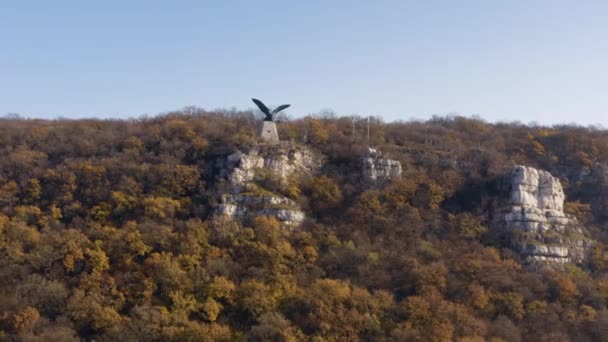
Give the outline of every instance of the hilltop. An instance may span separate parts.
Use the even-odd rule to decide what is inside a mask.
[[[515,123],[489,123],[465,117],[440,117],[425,121],[385,123],[378,119],[370,120],[370,142],[366,134],[366,120],[347,117],[313,116],[277,123],[281,143],[269,144],[258,140],[258,119],[250,112],[213,112],[191,110],[135,120],[0,120],[0,337],[14,340],[180,341],[189,340],[318,341],[329,340],[440,341],[601,340],[608,328],[608,130],[572,126],[532,126]]]

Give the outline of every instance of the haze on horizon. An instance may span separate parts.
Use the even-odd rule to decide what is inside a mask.
[[[341,115],[379,115],[388,120],[426,119],[432,116],[453,113],[478,116],[489,121],[516,121],[549,124],[567,123],[608,125],[608,99],[604,94],[608,80],[607,2],[535,1],[490,2],[486,1],[383,1],[379,2],[325,1],[289,2],[274,0],[253,3],[241,0],[219,2],[205,1],[108,1],[96,3],[62,0],[52,1],[25,1],[0,3],[0,115],[13,112],[28,117],[50,118],[67,117],[124,118],[151,115],[192,105],[208,109],[220,108],[253,109],[250,97],[257,97],[272,105],[291,103],[288,114],[295,117],[330,109]]]

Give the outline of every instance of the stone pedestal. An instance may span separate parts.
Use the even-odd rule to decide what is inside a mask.
[[[262,125],[260,127],[260,134],[259,136],[263,141],[273,143],[277,143],[279,142],[279,138],[277,128],[275,123],[270,121],[263,121]]]

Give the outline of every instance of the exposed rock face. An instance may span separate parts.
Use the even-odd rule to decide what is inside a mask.
[[[296,173],[310,173],[320,165],[319,158],[315,157],[311,151],[305,148],[296,148],[284,146],[276,146],[263,148],[253,150],[246,154],[238,151],[229,156],[226,165],[224,169],[228,179],[235,193],[241,192],[246,184],[254,179],[256,172],[261,169],[265,169],[276,174],[284,179]]]
[[[248,215],[257,216],[273,216],[279,220],[282,224],[290,226],[298,225],[304,221],[305,215],[302,211],[298,209],[297,204],[291,200],[284,197],[269,195],[253,195],[245,193],[234,195],[223,195],[222,201],[217,210],[218,214],[230,217],[234,219],[245,219]]]
[[[396,160],[390,159],[382,155],[382,153],[369,147],[366,154],[362,159],[362,170],[363,178],[368,181],[383,181],[398,178],[401,176],[402,170],[401,163]]]
[[[546,171],[540,171],[530,167],[521,166],[517,166],[513,172],[511,199],[512,203],[515,204],[553,210],[557,212],[563,213],[563,204],[565,197],[561,184],[559,180]]]
[[[295,202],[281,195],[260,188],[253,181],[260,172],[269,172],[277,176],[283,181],[287,181],[289,177],[310,173],[320,166],[320,158],[316,157],[309,149],[305,148],[278,144],[260,147],[247,153],[235,152],[228,157],[221,173],[228,181],[230,193],[222,196],[221,203],[217,208],[216,214],[225,216],[240,220],[250,217],[261,216],[272,216],[279,220],[284,227],[296,227],[304,221],[305,215]]]
[[[518,249],[527,263],[539,263],[562,264],[570,262],[581,262],[584,258],[589,242],[582,237],[583,230],[575,218],[564,214],[563,207],[565,196],[560,181],[548,172],[524,166],[516,166],[510,177],[511,190],[507,208],[501,216],[502,223],[507,230],[513,234],[514,247]]]

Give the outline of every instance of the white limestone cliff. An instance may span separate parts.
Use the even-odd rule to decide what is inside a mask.
[[[371,181],[381,181],[394,179],[400,177],[402,172],[401,164],[399,161],[387,158],[382,153],[375,149],[369,148],[367,152],[362,159],[362,173],[364,180]]]
[[[310,174],[320,166],[322,160],[313,154],[310,150],[304,147],[297,147],[285,144],[267,145],[256,148],[246,154],[238,151],[228,156],[221,173],[227,180],[229,193],[222,196],[221,202],[216,209],[216,214],[238,220],[256,216],[272,216],[281,222],[284,227],[296,227],[304,221],[305,215],[295,202],[283,196],[259,188],[254,183],[257,174],[261,172],[269,172],[277,176],[282,181],[287,181],[289,177],[305,174]]]
[[[273,195],[255,195],[245,193],[234,195],[226,195],[222,196],[222,203],[218,206],[217,213],[234,219],[243,219],[249,215],[260,216],[273,216],[283,224],[290,226],[296,226],[303,222],[305,218],[305,214],[300,210],[295,202],[287,198]]]
[[[517,248],[527,263],[561,264],[572,262],[579,262],[583,260],[588,242],[582,238],[582,228],[574,217],[569,216],[564,213],[564,205],[565,195],[559,180],[548,172],[520,165],[515,167],[510,176],[509,182],[511,189],[507,207],[501,216],[505,229],[514,234]]]
[[[315,157],[311,151],[305,148],[295,148],[283,146],[284,147],[261,148],[252,150],[248,153],[243,153],[238,151],[228,156],[227,162],[225,168],[228,174],[227,177],[230,184],[236,192],[241,191],[245,184],[253,180],[257,171],[261,169],[265,169],[283,178],[299,173],[309,173],[319,166],[318,158]]]

